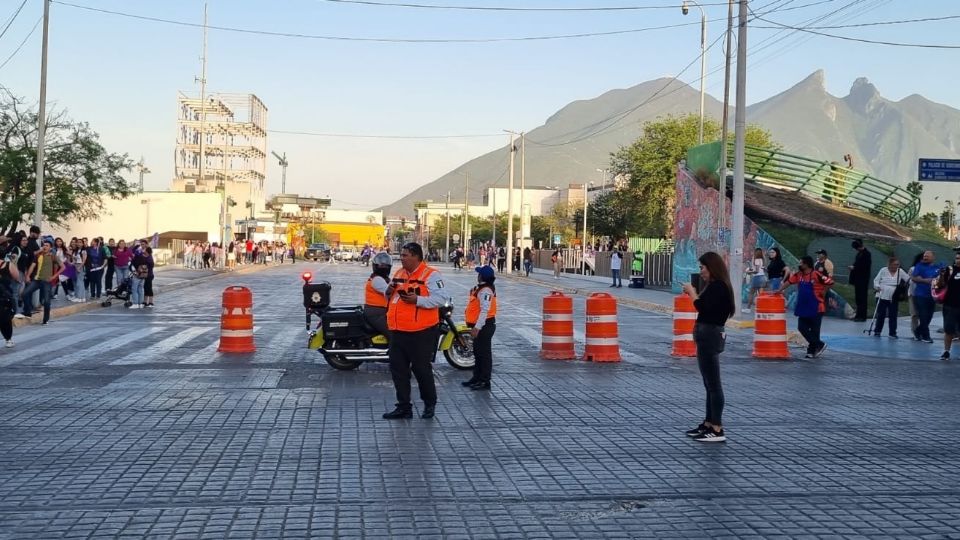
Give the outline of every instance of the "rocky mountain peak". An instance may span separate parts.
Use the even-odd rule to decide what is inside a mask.
[[[874,109],[883,99],[875,86],[865,77],[860,77],[855,80],[846,99],[847,103],[855,110],[861,112],[868,112]]]

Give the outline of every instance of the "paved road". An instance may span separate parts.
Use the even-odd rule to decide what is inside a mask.
[[[17,328],[17,347],[0,351],[0,538],[110,537],[255,538],[513,538],[770,537],[774,536],[960,538],[957,434],[957,386],[960,370],[956,364],[910,362],[837,353],[815,361],[763,362],[750,359],[750,333],[735,333],[723,360],[729,443],[700,445],[682,435],[702,418],[703,390],[693,359],[671,359],[668,317],[625,307],[619,316],[625,361],[615,365],[541,360],[537,358],[541,285],[501,281],[493,392],[465,392],[458,383],[467,376],[439,360],[435,366],[440,398],[437,419],[388,422],[379,418],[395,401],[387,367],[374,364],[349,372],[334,371],[304,345],[298,272],[310,268],[334,284],[337,303],[360,299],[365,272],[357,266],[299,265],[213,280],[158,297],[156,309],[132,312],[116,307],[60,319],[49,327]],[[221,290],[228,284],[243,284],[255,291],[256,354],[225,356],[216,352]],[[446,282],[457,298],[464,298],[474,275],[446,273]],[[576,298],[577,328],[582,328],[583,298]]]

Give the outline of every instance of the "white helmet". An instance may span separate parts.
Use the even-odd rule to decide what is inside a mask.
[[[388,270],[392,265],[392,258],[387,252],[381,252],[373,257],[372,264],[375,266],[385,266]]]

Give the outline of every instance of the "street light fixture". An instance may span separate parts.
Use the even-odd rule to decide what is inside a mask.
[[[701,54],[700,58],[701,62],[700,93],[700,119],[698,135],[698,144],[703,144],[704,120],[705,92],[706,66],[706,40],[707,36],[706,29],[706,18],[705,13],[701,5],[694,0],[684,0],[681,7],[683,15],[687,15],[691,4],[699,9],[701,13]]]
[[[601,172],[602,176],[601,191],[605,192],[606,179],[607,169],[596,168],[596,172]]]

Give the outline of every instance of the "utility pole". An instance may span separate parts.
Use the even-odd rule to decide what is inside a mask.
[[[36,159],[35,205],[34,216],[34,225],[40,227],[43,220],[43,202],[44,186],[45,156],[46,104],[47,71],[48,59],[48,45],[49,11],[51,0],[44,0],[42,47],[40,83],[40,94]]]
[[[201,87],[200,96],[201,107],[200,114],[199,147],[198,184],[202,184],[204,176],[205,146],[204,138],[206,106],[206,81],[207,49],[207,2],[204,6],[203,33],[203,41],[201,61],[201,74],[200,78],[194,80],[200,82]]]
[[[508,223],[507,227],[508,233],[506,241],[506,255],[508,263],[508,274],[512,273],[513,235],[513,206],[514,174],[514,169],[515,135],[511,131],[510,137],[509,172],[508,201],[508,210],[507,215]]]
[[[464,250],[464,254],[465,256],[468,245],[468,240],[467,236],[468,232],[469,214],[469,177],[468,173],[464,172],[465,182],[465,189],[464,210],[462,215],[463,219],[463,232],[462,243]]]
[[[270,152],[279,160],[279,164],[282,168],[282,176],[281,195],[286,193],[285,187],[286,183],[286,179],[287,167],[289,163],[286,157],[285,151],[282,156],[273,151]]]
[[[701,14],[701,54],[700,58],[701,62],[700,93],[700,112],[698,138],[698,144],[703,144],[703,135],[705,108],[704,110],[705,100],[706,58],[706,17],[702,6],[694,0],[685,0],[681,6],[683,14],[687,15],[689,12],[688,4],[692,4],[700,10]]]
[[[529,226],[526,220],[527,216],[525,212],[525,132],[521,132],[520,136],[521,144],[521,179],[520,202],[520,212],[521,220],[520,224],[521,232],[521,238],[520,245],[521,251],[525,246],[526,239],[529,235]],[[509,256],[509,264],[512,265],[513,257],[512,252]]]
[[[731,71],[732,40],[733,30],[733,10],[734,0],[728,0],[728,16],[726,38],[724,92],[721,133],[721,157],[719,170],[718,197],[718,216],[717,239],[716,244],[719,251],[724,249],[723,236],[724,225],[726,221],[726,185],[728,152],[727,151],[728,126],[729,120],[728,116],[729,108]]]
[[[731,281],[737,289],[734,295],[737,315],[739,314],[742,303],[741,282],[742,284],[744,257],[744,192],[746,113],[746,80],[748,0],[739,0],[739,18],[737,60],[737,75],[735,129],[735,161],[731,235],[731,252],[730,257]]]
[[[444,257],[444,262],[448,261],[450,250],[450,213],[449,209],[451,194],[448,190],[446,201],[446,239]]]

